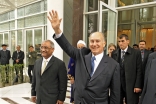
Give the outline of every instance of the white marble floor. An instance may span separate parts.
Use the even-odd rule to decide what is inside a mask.
[[[0,88],[0,104],[35,104],[30,101],[31,93],[31,84],[29,83],[22,83],[24,84],[20,84],[6,87]],[[69,100],[70,92],[70,85],[68,82],[68,86],[66,96],[67,96],[65,100],[64,104],[70,104],[70,98]]]

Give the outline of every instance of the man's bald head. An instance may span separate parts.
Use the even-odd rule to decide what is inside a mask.
[[[104,50],[105,44],[106,44],[104,36],[104,34],[100,32],[95,32],[91,34],[90,33],[89,42],[89,47],[91,51],[94,55],[97,55],[103,52]]]

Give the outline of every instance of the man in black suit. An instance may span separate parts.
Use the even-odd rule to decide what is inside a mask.
[[[10,51],[8,50],[7,49],[7,45],[6,44],[2,44],[2,50],[0,50],[0,63],[1,65],[5,65],[9,64],[9,61],[11,57],[10,55]]]
[[[43,42],[42,43],[40,48],[41,50],[41,54],[43,58],[38,59],[35,63],[33,72],[33,76],[31,94],[32,98],[31,96],[32,101],[36,103],[37,104],[63,104],[64,100],[65,100],[67,85],[67,73],[66,69],[65,64],[64,62],[57,58],[53,55],[54,49],[54,44],[51,40],[47,40]],[[36,99],[37,97],[37,101]]]
[[[156,104],[156,79],[155,81],[156,77],[156,59],[153,59],[151,62],[151,66],[147,68],[149,68],[148,71],[149,69],[148,77],[145,84],[144,85],[143,91],[142,92],[141,99],[139,104]]]
[[[17,50],[13,52],[12,58],[13,60],[13,65],[18,64],[23,64],[24,57],[24,53],[25,52],[21,51],[21,49],[20,45],[17,45],[16,48]],[[22,74],[22,79],[21,77],[23,83],[23,69],[20,74]],[[18,76],[18,72],[16,68],[15,69],[17,77]],[[18,78],[16,78],[16,82],[18,82]]]
[[[89,40],[89,49],[85,47],[81,49],[78,49],[72,46],[65,37],[63,33],[61,32],[60,27],[61,19],[59,19],[57,12],[52,10],[52,12],[50,12],[50,17],[48,16],[50,22],[55,32],[54,37],[55,40],[68,55],[75,60],[76,64],[75,75],[75,80],[73,89],[74,91],[74,104],[119,104],[120,96],[120,77],[119,64],[116,62],[111,58],[106,55],[104,55],[105,39],[103,33],[99,32],[95,32],[90,35]],[[109,95],[109,88],[110,90],[110,98]]]
[[[120,62],[121,84],[121,91],[120,98],[121,96],[120,104],[123,104],[123,98],[125,98],[125,100],[126,104],[138,104],[139,98],[139,92],[141,92],[143,79],[142,78],[142,67],[141,54],[140,50],[138,50],[134,49],[129,46],[129,41],[130,43],[128,36],[125,34],[121,34],[118,38],[118,44],[120,48],[112,52],[112,58],[116,60],[119,64]]]
[[[2,50],[0,50],[0,65],[5,65],[9,64],[9,61],[11,57],[10,55],[10,51],[8,50],[7,49],[7,45],[6,44],[2,44]],[[8,69],[6,67],[5,71],[6,69],[6,81],[8,84]]]
[[[144,78],[145,74],[145,68],[147,63],[148,57],[151,52],[152,51],[147,50],[146,47],[146,41],[144,40],[140,40],[139,43],[139,48],[141,52],[142,62],[143,78]]]

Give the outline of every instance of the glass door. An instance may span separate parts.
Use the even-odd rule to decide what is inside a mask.
[[[26,36],[25,45],[25,49],[24,50],[25,54],[25,58],[26,62],[25,61],[26,65],[27,68],[28,64],[28,60],[26,56],[28,54],[29,50],[29,46],[33,45],[31,46],[33,46],[35,51],[37,51],[38,57],[36,58],[40,58],[41,54],[40,53],[40,49],[41,43],[44,39],[44,34],[43,27],[39,28],[37,28],[29,29],[25,30],[25,38]]]
[[[99,23],[98,27],[98,31],[104,33],[104,34],[106,38],[107,44],[107,48],[109,44],[112,43],[117,44],[117,17],[118,13],[117,10],[114,10],[116,9],[111,7],[105,3],[101,1],[99,1],[99,6],[100,4],[99,8],[99,12],[98,13],[99,19],[98,23]]]

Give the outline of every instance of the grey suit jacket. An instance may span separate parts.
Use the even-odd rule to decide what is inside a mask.
[[[70,44],[64,36],[62,33],[62,36],[56,39],[56,41],[66,53],[76,61],[75,77],[74,88],[73,86],[74,92],[74,104],[108,104],[109,101],[110,103],[111,104],[119,104],[120,96],[120,77],[119,64],[114,60],[106,55],[104,55],[95,72],[92,77],[90,76],[91,68],[91,60],[92,54],[90,50],[91,49],[86,48],[78,49],[70,45]],[[109,88],[111,92],[110,93],[110,99],[109,96]]]
[[[154,53],[149,54],[146,66],[145,71],[145,75],[144,82],[145,84],[148,76],[148,74],[150,70],[152,60],[156,58],[156,52],[152,52]]]
[[[155,81],[156,77],[156,59],[153,59],[151,63],[151,65],[149,73],[146,84],[145,83],[144,87],[141,97],[140,104],[156,104],[156,79]]]
[[[32,85],[31,94],[33,96],[37,96],[37,104],[56,104],[57,100],[65,101],[63,100],[65,100],[67,85],[67,73],[65,65],[65,63],[59,59],[53,56],[52,57],[48,63],[45,70],[41,76],[41,70],[42,62],[43,58],[38,59],[35,63],[33,73]]]

